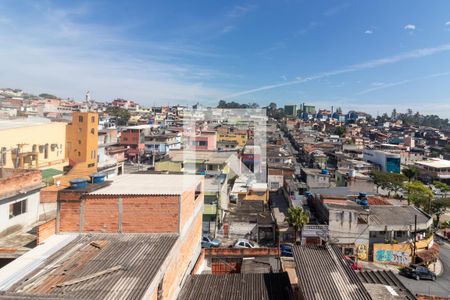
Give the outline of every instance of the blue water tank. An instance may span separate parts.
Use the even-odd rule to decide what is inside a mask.
[[[363,192],[360,192],[358,198],[361,199],[367,198],[367,193]]]
[[[75,178],[71,180],[70,181],[70,187],[74,189],[79,189],[88,187],[87,186],[87,180],[83,178]]]
[[[101,173],[94,173],[90,175],[91,181],[91,183],[95,184],[102,183],[105,181],[105,174]]]
[[[328,175],[329,174],[329,170],[325,169],[322,169],[321,172],[321,174]]]

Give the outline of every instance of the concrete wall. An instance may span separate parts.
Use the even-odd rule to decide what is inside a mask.
[[[36,191],[25,196],[21,196],[17,197],[0,200],[0,236],[8,234],[19,230],[25,227],[30,226],[35,223],[39,220],[39,208],[40,202],[39,191]],[[26,212],[20,215],[10,218],[9,214],[10,212],[10,204],[21,201],[27,199],[27,205]]]

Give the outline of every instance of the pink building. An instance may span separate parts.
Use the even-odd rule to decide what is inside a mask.
[[[203,131],[193,136],[187,136],[186,139],[186,148],[190,150],[216,150],[217,148],[217,135],[215,131]]]

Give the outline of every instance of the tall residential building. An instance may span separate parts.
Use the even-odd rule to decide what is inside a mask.
[[[67,125],[66,133],[67,139],[66,143],[67,151],[67,155],[69,159],[69,163],[72,167],[80,163],[86,164],[88,168],[90,168],[95,171],[97,166],[98,136],[98,114],[90,112],[74,112],[72,115],[72,122]]]
[[[68,173],[61,178],[61,186],[68,186],[71,180],[77,178],[87,178],[91,174],[97,172],[98,152],[98,114],[91,112],[74,112],[72,115],[72,122],[67,125],[66,132],[66,147],[67,151],[66,154],[69,160],[70,169]]]

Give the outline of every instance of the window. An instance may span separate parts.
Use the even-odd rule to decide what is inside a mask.
[[[83,121],[83,116],[79,116],[79,122],[82,123]]]
[[[91,130],[91,134],[95,134],[95,129],[93,127]]]
[[[48,159],[48,156],[49,146],[50,145],[46,144],[44,150],[44,159]]]
[[[91,122],[94,123],[95,123],[95,116],[92,116],[91,118]]]
[[[1,150],[0,163],[1,165],[5,165],[6,163],[6,147],[2,147]]]
[[[32,152],[37,152],[37,146],[35,143],[32,147]]]
[[[26,213],[27,209],[27,199],[26,199],[10,204],[9,211],[9,217],[10,219],[16,216]]]
[[[95,166],[95,163],[90,163],[92,164],[88,164],[88,168],[91,168]]]

